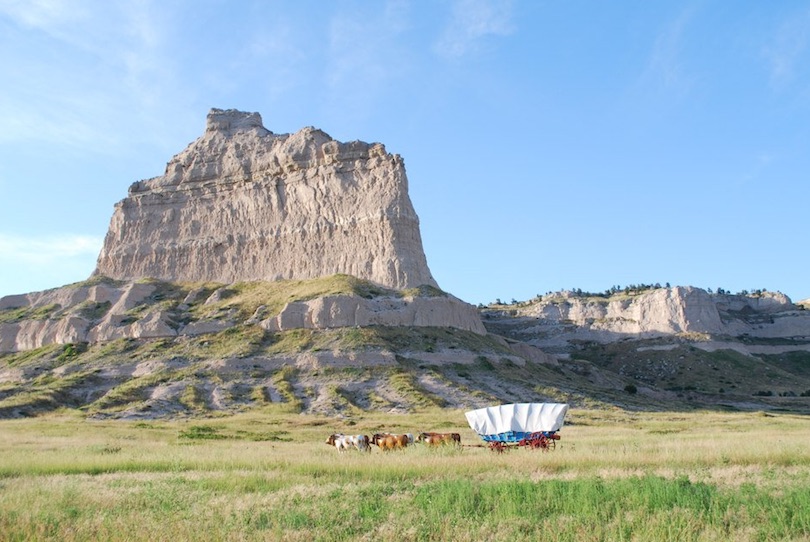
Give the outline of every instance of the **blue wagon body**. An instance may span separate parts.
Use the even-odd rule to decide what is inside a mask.
[[[556,431],[543,431],[537,432],[515,431],[509,431],[503,433],[484,435],[478,435],[486,442],[517,443],[528,438],[536,438],[540,435],[553,439],[554,435],[556,435]]]

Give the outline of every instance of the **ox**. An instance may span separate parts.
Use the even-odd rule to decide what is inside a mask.
[[[417,442],[422,442],[433,446],[449,444],[459,446],[461,445],[461,437],[459,433],[447,433],[423,432],[417,436]]]
[[[351,448],[355,448],[361,451],[370,451],[369,437],[365,435],[355,435],[331,434],[326,441],[326,444],[334,446],[341,453]]]
[[[370,442],[378,446],[382,451],[386,451],[405,448],[414,441],[412,434],[402,434],[396,435],[388,433],[378,433],[373,435]]]

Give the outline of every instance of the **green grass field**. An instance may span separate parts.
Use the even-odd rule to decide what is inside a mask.
[[[364,413],[342,420],[286,413],[271,409],[233,417],[144,422],[92,421],[66,414],[30,419],[0,421],[0,540],[105,540],[109,541],[262,540],[586,540],[810,540],[810,418],[787,414],[697,412],[645,413],[610,410],[570,410],[557,449],[548,453],[516,448],[499,456],[482,447],[427,449],[418,445],[400,452],[338,453],[323,442],[330,433],[417,432],[423,430],[460,431],[465,445],[482,443],[468,427],[462,411],[433,409],[411,414]]]

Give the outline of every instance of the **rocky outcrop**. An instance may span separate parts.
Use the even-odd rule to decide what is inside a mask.
[[[609,298],[581,297],[565,292],[547,302],[542,302],[520,312],[521,314],[561,322],[567,321],[580,326],[617,333],[636,334],[693,332],[719,333],[723,327],[716,304],[705,290],[690,287],[659,288],[641,296],[616,296]]]
[[[401,298],[387,297],[371,299],[351,296],[327,296],[309,301],[288,303],[278,315],[263,321],[262,326],[271,331],[278,331],[297,328],[316,329],[324,329],[344,327],[389,326],[415,326],[419,327],[444,326],[485,334],[485,329],[476,308],[451,296],[441,297],[405,297]]]
[[[788,297],[778,292],[764,292],[748,295],[713,294],[699,288],[689,287],[654,288],[640,293],[625,294],[620,293],[607,297],[577,294],[568,291],[552,294],[507,310],[489,310],[484,313],[488,329],[512,337],[519,338],[539,347],[558,352],[565,351],[578,341],[594,341],[606,343],[628,338],[639,339],[683,335],[721,336],[735,338],[788,339],[792,342],[810,340],[810,312],[792,303]]]
[[[155,289],[154,285],[139,283],[130,283],[119,286],[104,284],[89,286],[71,286],[16,296],[8,296],[0,299],[0,315],[10,315],[14,310],[19,316],[11,321],[0,322],[0,352],[9,352],[29,350],[52,344],[64,344],[84,342],[94,343],[122,338],[149,338],[176,335],[176,331],[168,324],[166,312],[158,310],[149,311],[135,318],[126,313],[146,301]]]
[[[418,219],[409,198],[407,179],[402,157],[388,153],[382,144],[355,141],[342,144],[316,128],[305,128],[294,134],[275,134],[263,127],[260,114],[211,109],[204,135],[170,160],[162,176],[132,184],[127,198],[117,203],[94,274],[125,280],[149,277],[169,281],[213,281],[224,283],[253,280],[306,279],[343,273],[397,289],[436,284],[429,271],[422,246]]]
[[[153,281],[86,285],[79,284],[30,294],[0,298],[0,353],[29,350],[52,344],[87,343],[93,344],[124,338],[138,339],[200,335],[219,332],[240,324],[257,324],[271,332],[288,331],[294,329],[325,329],[362,326],[452,327],[481,334],[486,333],[476,308],[450,295],[399,295],[393,291],[368,298],[355,295],[328,295],[305,301],[290,301],[276,314],[268,314],[264,304],[250,309],[253,317],[240,319],[235,308],[228,308],[227,285],[217,288],[205,295],[198,289]],[[223,306],[222,310],[193,312],[192,306]],[[171,297],[162,290],[172,290]]]

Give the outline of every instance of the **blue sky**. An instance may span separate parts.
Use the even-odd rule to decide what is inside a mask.
[[[777,289],[797,300],[810,297],[808,234],[810,193],[810,5],[805,1],[653,1],[585,2],[482,0],[315,1],[161,0],[0,0],[0,295],[43,290],[89,277],[115,205],[134,181],[163,174],[166,162],[202,133],[210,107],[259,111],[267,128],[280,134],[315,125],[339,140],[381,141],[389,151],[403,156],[428,262],[440,287],[472,303],[528,298],[559,289],[602,291],[615,285],[657,282],[732,290]]]

